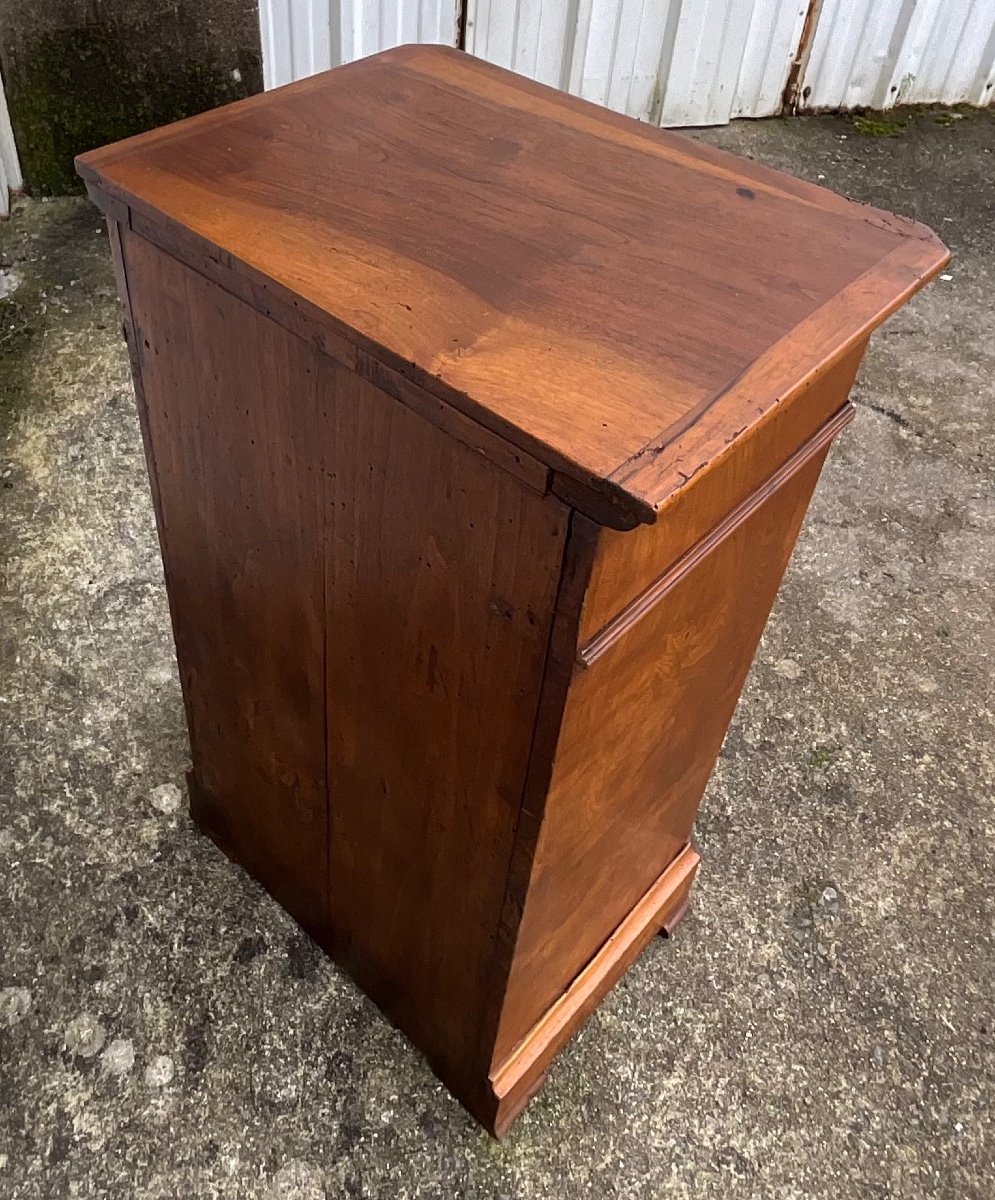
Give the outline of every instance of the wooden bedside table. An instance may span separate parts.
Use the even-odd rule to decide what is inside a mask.
[[[540,1084],[552,1058],[653,935],[681,919],[699,860],[689,841],[700,801],[832,438],[852,416],[846,399],[872,329],[945,264],[947,253],[929,229],[663,131],[658,131],[441,47],[405,47],[81,156],[77,167],[108,218],[165,569],[192,748],[191,805],[195,821],[274,895],[422,1050],[441,1079],[486,1127],[501,1135]]]

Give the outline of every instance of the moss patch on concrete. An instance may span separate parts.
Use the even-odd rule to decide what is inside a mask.
[[[142,17],[143,6],[100,17],[91,9],[83,21],[41,29],[22,25],[19,39],[3,55],[7,96],[27,189],[33,194],[61,194],[83,190],[73,168],[73,156],[83,151],[238,99],[261,89],[261,70],[257,31],[251,26],[239,43],[216,50],[199,29],[202,9],[182,4],[154,17]]]
[[[904,130],[907,122],[904,118],[884,117],[880,115],[866,114],[852,117],[852,123],[855,130],[864,136],[883,137],[890,137],[899,136]]]
[[[916,124],[933,123],[945,127],[955,126],[959,121],[973,119],[985,110],[970,105],[942,106],[932,104],[903,105],[886,111],[863,109],[847,114],[845,118],[857,132],[866,137],[899,137]]]

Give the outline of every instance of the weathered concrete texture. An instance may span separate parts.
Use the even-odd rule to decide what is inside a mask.
[[[3,587],[0,615],[0,1194],[18,1200],[41,1197],[560,1198],[595,1197],[934,1197],[989,1200],[995,1177],[993,690],[995,259],[995,113],[941,126],[925,114],[896,138],[866,138],[832,118],[739,125],[707,137],[935,225],[958,254],[948,273],[877,335],[856,392],[860,420],[836,448],[706,801],[699,831],[705,857],[694,909],[673,944],[656,941],[566,1054],[506,1146],[494,1145],[442,1090],[410,1047],[250,881],[193,830],[178,796],[187,752],[155,537],[106,250],[97,215],[82,200],[22,204],[0,236],[4,260],[23,280],[1,311],[6,366],[0,451]]]
[[[258,3],[252,0],[102,0],[99,5],[87,0],[0,0],[0,63],[26,187],[39,195],[82,190],[73,168],[73,157],[78,153],[254,93],[262,88]]]

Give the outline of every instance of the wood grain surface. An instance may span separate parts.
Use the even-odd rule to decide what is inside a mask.
[[[477,1049],[481,1016],[488,1005],[489,972],[526,768],[567,528],[567,509],[552,496],[544,497],[355,374],[339,371],[326,426],[325,577],[331,923],[334,953],[387,1013],[416,1041],[445,1078],[465,1080]]]
[[[650,941],[658,932],[670,935],[687,910],[691,888],[700,858],[689,844],[683,848],[548,1009],[508,1057],[493,1070],[490,1079],[493,1094],[495,1134],[501,1137],[544,1079],[550,1063]]]
[[[650,520],[674,489],[842,353],[943,264],[947,253],[928,229],[664,132],[647,128],[449,49],[422,46],[401,48],[80,157],[79,170],[101,193],[130,206],[146,234],[239,277],[233,288],[259,284],[286,319],[308,318],[401,371],[581,486],[610,497],[609,518],[622,527]]]
[[[331,361],[304,347],[280,328],[125,229],[121,238],[141,388],[147,410],[151,472],[156,482],[164,565],[191,741],[199,821],[312,932],[327,927],[327,834],[322,538],[321,413],[333,371]],[[269,386],[266,371],[281,379],[281,390]]]
[[[828,448],[828,437],[797,459],[794,470],[686,570],[674,569],[650,610],[586,670],[576,671],[569,687],[504,1000],[492,1066],[499,1067],[558,997],[564,981],[575,977],[689,840],[695,815],[751,663]]]
[[[791,452],[817,434],[845,402],[866,347],[866,341],[850,350],[823,374],[801,391],[792,403],[778,405],[737,442],[733,453],[722,455],[675,490],[656,524],[629,531],[603,529],[598,536],[597,552],[584,600],[579,639],[586,643],[685,552],[717,526],[737,506],[749,498],[783,465]]]
[[[567,510],[355,373],[319,353],[142,239],[125,231],[122,240],[161,516],[165,565],[191,736],[196,818],[343,964],[448,1079],[464,1079],[475,1054],[548,640],[567,527]],[[276,391],[264,382],[270,371],[281,383]]]

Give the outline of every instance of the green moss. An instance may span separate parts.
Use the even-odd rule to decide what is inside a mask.
[[[157,43],[154,29],[140,32],[114,23],[91,23],[42,33],[6,63],[7,96],[27,189],[36,194],[57,194],[82,190],[72,165],[75,154],[214,107],[259,90],[259,64],[256,52],[245,52],[238,67],[239,79],[213,63],[191,60],[190,55],[203,51],[202,43],[192,52],[183,38],[169,37]]]
[[[851,122],[855,130],[864,136],[875,137],[891,137],[900,136],[904,131],[907,123],[905,119],[895,118],[886,118],[879,115],[859,115],[851,118]]]
[[[908,121],[915,119],[930,120],[942,126],[952,126],[963,120],[974,118],[986,111],[984,108],[965,103],[960,103],[952,106],[932,104],[903,105],[901,111]]]
[[[903,105],[886,112],[870,110],[858,111],[849,115],[847,119],[857,133],[870,137],[897,137],[908,131],[917,122],[930,122],[945,127],[950,127],[976,116],[983,110],[964,104],[953,106],[940,106],[933,104]]]
[[[942,126],[953,126],[958,120],[963,119],[960,113],[948,111],[942,111],[933,115],[934,122]]]

